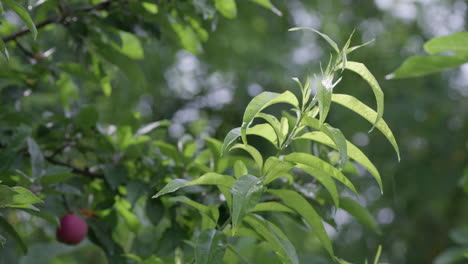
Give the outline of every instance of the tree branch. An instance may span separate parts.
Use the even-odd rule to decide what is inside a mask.
[[[109,9],[112,3],[119,1],[113,0],[108,0],[95,5],[85,6],[77,9],[72,12],[68,13],[67,12],[63,13],[59,16],[47,19],[35,25],[38,30],[50,24],[62,24],[66,22],[67,18],[76,16],[80,13],[84,13],[101,10],[105,10]],[[25,28],[2,38],[4,42],[12,41],[30,32],[29,28]]]
[[[61,166],[69,168],[72,170],[72,173],[83,175],[93,179],[100,178],[104,179],[104,175],[103,174],[95,173],[91,172],[88,168],[81,169],[74,166],[70,164],[63,162],[57,160],[52,157],[48,156],[43,157],[50,163],[52,164]]]

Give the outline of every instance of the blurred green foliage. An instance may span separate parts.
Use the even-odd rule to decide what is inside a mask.
[[[353,29],[358,43],[376,39],[367,48],[354,52],[353,60],[364,62],[376,77],[385,93],[385,118],[399,141],[402,162],[397,161],[392,149],[378,133],[367,133],[368,124],[338,106],[328,114],[329,123],[339,123],[343,133],[364,151],[380,169],[384,190],[383,196],[367,172],[358,167],[359,175],[353,182],[361,193],[358,202],[370,209],[380,226],[380,235],[364,227],[342,210],[322,212],[336,223],[336,229],[329,228],[337,255],[353,263],[362,263],[364,259],[373,259],[378,245],[383,244],[382,261],[392,263],[463,263],[464,235],[468,220],[467,189],[468,82],[466,65],[422,78],[384,81],[384,77],[410,56],[421,54],[425,40],[467,30],[468,7],[464,0],[430,1],[362,1],[356,0],[300,1],[227,1],[194,0],[190,1],[105,1],[39,0],[17,1],[31,16],[38,30],[37,39],[23,26],[31,26],[26,17],[14,15],[11,1],[3,1],[0,51],[10,56],[0,58],[0,178],[2,186],[27,188],[42,201],[29,208],[0,208],[0,217],[8,222],[0,227],[0,263],[104,263],[107,257],[110,263],[159,263],[158,256],[166,257],[165,263],[182,263],[194,227],[202,217],[187,206],[172,206],[169,201],[149,199],[166,181],[183,175],[187,164],[209,161],[209,152],[199,153],[195,162],[192,155],[205,145],[204,139],[209,136],[220,139],[242,122],[242,113],[251,98],[264,90],[282,92],[295,86],[291,75],[304,79],[310,71],[319,72],[319,60],[326,61],[331,52],[318,37],[311,34],[287,32],[290,27],[309,26],[332,36],[343,46]],[[69,210],[79,213],[84,208],[91,210],[89,239],[75,248],[56,243],[54,236],[58,218]],[[297,251],[301,263],[328,263],[315,238],[289,217],[272,216],[274,222],[282,226]],[[254,263],[278,263],[277,259],[268,247],[248,237],[238,243],[238,253]],[[366,83],[353,74],[345,72],[343,80],[335,89],[341,93],[349,93],[372,106],[374,98],[368,92]],[[258,147],[266,153],[275,151],[259,139]],[[208,203],[218,198],[207,195],[203,202]],[[24,257],[21,243],[27,244],[28,252]],[[193,167],[193,172],[202,171],[202,167]],[[282,109],[270,109],[278,114]]]

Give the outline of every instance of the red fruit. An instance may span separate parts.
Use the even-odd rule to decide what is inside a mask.
[[[56,235],[58,240],[66,244],[73,245],[77,244],[82,241],[87,234],[88,226],[86,222],[79,217],[71,214],[67,214],[60,219],[60,226],[57,230]]]

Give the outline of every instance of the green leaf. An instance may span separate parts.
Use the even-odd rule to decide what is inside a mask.
[[[468,32],[458,32],[451,35],[434,38],[428,41],[424,45],[424,49],[429,53],[433,54],[445,52],[449,51],[456,52],[468,52]]]
[[[267,184],[275,180],[280,177],[285,177],[291,170],[294,167],[292,163],[286,161],[282,161],[275,157],[269,157],[265,163],[263,174],[265,175],[264,184]]]
[[[384,111],[384,95],[377,81],[370,71],[367,68],[364,64],[352,61],[348,61],[345,66],[345,68],[354,72],[361,76],[364,80],[368,82],[375,96],[377,104],[377,115],[374,122],[373,121],[373,126],[370,131],[374,130],[373,129],[381,119],[383,115]]]
[[[4,185],[0,185],[0,207],[3,207],[12,203],[13,199],[13,196],[18,193],[12,188],[8,186]]]
[[[259,136],[264,138],[270,142],[276,147],[278,146],[278,138],[275,132],[275,131],[270,124],[259,124],[247,129],[247,135],[254,135]]]
[[[320,182],[330,194],[334,204],[337,207],[339,207],[339,196],[338,191],[334,182],[331,176],[321,170],[301,164],[297,164],[295,167],[302,170],[308,174],[312,176]]]
[[[211,228],[215,228],[217,224],[217,222],[219,218],[219,211],[217,207],[215,206],[207,206],[194,201],[184,196],[177,196],[169,199],[170,202],[178,202],[186,204],[196,209],[203,215],[207,216],[210,221]]]
[[[104,59],[110,63],[118,67],[134,85],[140,87],[144,85],[146,79],[144,74],[137,62],[124,55],[118,50],[112,46],[106,44],[96,40],[93,44],[94,44],[95,48],[95,52],[96,52]]]
[[[237,8],[235,0],[216,0],[215,3],[216,8],[221,14],[227,18],[232,19],[236,17],[237,15]]]
[[[157,14],[159,11],[158,5],[157,5],[153,3],[143,2],[142,5],[144,9],[153,14]]]
[[[16,205],[14,206],[17,206],[28,205],[38,203],[42,203],[43,201],[30,191],[29,190],[19,186],[15,186],[11,188],[16,192],[13,196],[12,199],[11,204],[6,206]]]
[[[262,180],[254,176],[248,174],[243,176],[236,180],[236,181],[232,187],[231,192],[233,198],[232,209],[232,224],[235,231],[244,217],[250,210],[256,206],[260,199],[264,189],[262,182]]]
[[[317,119],[311,117],[305,116],[302,121],[302,124],[309,126],[313,128],[321,131],[326,134],[329,138],[333,140],[338,149],[340,156],[340,161],[339,166],[341,169],[345,165],[348,160],[347,149],[346,139],[340,130],[326,123],[321,124]]]
[[[157,198],[168,193],[174,192],[181,188],[194,185],[214,185],[226,187],[231,188],[235,181],[234,177],[219,174],[215,173],[207,173],[192,181],[189,181],[181,179],[176,179],[170,182],[157,193],[153,198]]]
[[[276,254],[278,255],[283,263],[292,264],[299,264],[299,262],[295,248],[285,235],[277,226],[270,222],[257,215],[250,215],[245,218],[245,222],[252,227],[252,229],[268,243]]]
[[[29,14],[26,9],[21,6],[17,1],[13,0],[3,0],[1,1],[5,4],[15,12],[21,19],[26,25],[29,29],[29,30],[32,34],[34,39],[36,39],[38,33],[35,25]]]
[[[297,27],[287,30],[289,31],[306,30],[310,30],[318,34],[327,41],[330,45],[336,52],[338,55],[340,52],[340,51],[337,44],[328,36],[327,35],[316,30],[308,27]]]
[[[378,234],[382,233],[381,232],[380,228],[374,217],[370,213],[368,210],[355,201],[349,198],[340,198],[340,208],[341,208],[356,218],[363,224]]]
[[[266,8],[270,10],[274,13],[279,16],[282,16],[282,12],[273,5],[270,0],[249,0],[251,1]]]
[[[265,108],[274,104],[281,103],[286,103],[290,104],[296,108],[298,108],[299,104],[297,99],[294,94],[288,91],[281,94],[270,92],[264,92],[260,94],[253,98],[247,106],[243,118],[243,123],[241,129],[241,134],[244,144],[247,144],[246,131],[252,122],[255,117]]]
[[[228,243],[226,235],[222,232],[214,229],[209,229],[211,230],[206,230],[200,233],[197,239],[195,250],[195,259],[197,264],[214,264],[221,263],[225,253]]]
[[[273,129],[276,135],[278,140],[276,141],[281,145],[284,140],[286,135],[283,135],[281,130],[281,126],[280,122],[275,116],[264,113],[258,113],[256,117],[261,118],[265,120]]]
[[[282,189],[278,190],[273,190],[269,189],[268,192],[277,197],[281,199],[285,205],[291,208],[303,217],[329,254],[332,256],[334,255],[332,245],[329,237],[321,220],[319,215],[312,206],[305,198],[295,191]]]
[[[263,163],[263,158],[259,151],[255,148],[253,146],[240,144],[236,144],[230,149],[232,150],[236,149],[240,149],[244,150],[249,153],[256,163],[260,171],[261,169],[262,171]]]
[[[367,169],[374,177],[378,183],[382,192],[383,188],[380,174],[372,163],[365,154],[354,145],[348,141],[347,142],[348,156],[353,159]],[[295,139],[307,139],[321,143],[333,148],[337,150],[337,147],[331,139],[322,132],[314,131],[315,132],[310,132],[303,135]]]
[[[162,154],[166,155],[165,156],[174,160],[176,164],[181,164],[183,160],[183,158],[182,154],[178,151],[176,147],[170,144],[166,143],[162,141],[156,141],[155,140],[154,145],[158,147]]]
[[[49,166],[45,172],[43,177],[41,179],[41,185],[44,187],[63,182],[72,177],[71,169],[66,167],[60,166]]]
[[[289,122],[287,118],[286,117],[282,117],[280,122],[281,134],[282,137],[286,137],[287,134],[288,136],[289,129],[289,125],[288,121]]]
[[[229,131],[225,138],[223,142],[222,149],[222,155],[228,151],[234,142],[241,134],[241,128],[239,127],[237,128],[235,128]]]
[[[139,39],[137,36],[131,33],[124,31],[119,31],[120,39],[121,37],[122,45],[116,49],[120,51],[120,52],[130,58],[135,59],[143,59],[144,55],[144,53],[143,48]]]
[[[404,63],[392,73],[386,76],[386,79],[398,79],[422,76],[433,73],[440,72],[447,69],[460,66],[461,65],[468,62],[468,53],[466,52],[451,56],[441,56],[437,55],[421,56],[413,56],[404,61]]]
[[[7,60],[9,60],[10,56],[9,55],[8,49],[7,49],[5,44],[2,38],[0,38],[0,52],[4,55]]]
[[[201,40],[192,26],[181,21],[174,17],[171,17],[170,21],[170,25],[172,29],[176,34],[181,46],[188,51],[194,54],[197,54],[203,51],[202,46]]]
[[[320,119],[320,123],[323,124],[328,114],[331,105],[332,89],[327,89],[321,82],[317,81],[317,96],[319,107]]]
[[[131,206],[130,202],[129,202],[123,198],[117,196],[115,200],[114,206],[117,212],[121,215],[128,227],[132,232],[137,233],[141,227],[141,223],[137,216],[131,211]]]
[[[6,238],[1,235],[0,236],[0,246],[3,247],[5,246],[6,242]]]
[[[126,167],[122,165],[115,166],[111,165],[106,165],[104,169],[104,176],[106,180],[109,184],[111,188],[116,189],[120,185],[126,182],[126,180],[128,177],[128,171]]]
[[[372,123],[376,119],[377,113],[373,110],[360,101],[354,97],[349,95],[341,94],[334,94],[332,97],[332,101],[341,105],[349,109],[358,114],[367,120]],[[398,145],[394,136],[387,124],[383,119],[379,119],[381,120],[376,124],[377,129],[383,133],[383,134],[391,144],[395,151],[398,157],[398,160],[400,160],[400,154]]]
[[[247,174],[248,174],[248,169],[244,163],[240,160],[237,160],[234,165],[234,174],[237,179]]]
[[[342,183],[355,193],[358,193],[351,181],[349,181],[343,173],[338,169],[334,167],[330,164],[315,156],[310,154],[302,153],[292,153],[285,156],[283,160],[296,163],[303,164],[321,171],[326,174],[330,175],[334,178]]]
[[[348,54],[362,47],[366,46],[374,41],[374,39],[373,39],[369,41],[359,45],[351,47],[347,49],[347,54]]]
[[[250,211],[253,212],[268,212],[272,211],[277,212],[282,212],[295,213],[295,211],[288,207],[280,203],[276,202],[261,202],[263,203],[259,203]]]
[[[26,255],[28,251],[28,249],[26,245],[22,239],[13,227],[2,217],[0,217],[0,228],[4,230],[6,233],[10,234],[19,246],[21,249],[24,255]]]
[[[376,255],[374,259],[374,264],[378,264],[381,254],[382,250],[382,246],[380,245],[379,245],[377,250]]]
[[[32,178],[36,179],[42,176],[44,171],[44,163],[45,163],[43,155],[39,147],[36,142],[32,138],[28,137],[27,139],[28,149],[29,154],[31,158]]]
[[[464,263],[459,261],[464,260],[468,260],[468,248],[464,247],[454,247],[448,249],[444,251],[439,255],[437,257],[434,261],[433,263],[436,264],[447,264]]]

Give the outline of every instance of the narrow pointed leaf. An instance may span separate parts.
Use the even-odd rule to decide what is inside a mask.
[[[317,237],[320,241],[329,254],[332,256],[334,255],[333,250],[332,244],[323,224],[319,215],[308,201],[301,195],[295,191],[282,189],[280,190],[273,190],[271,189],[267,191],[282,200],[284,204],[294,210],[304,218],[304,219],[309,225],[313,232]]]
[[[373,39],[367,42],[356,46],[350,47],[347,51],[348,54],[356,50],[369,44],[373,42],[375,40]]]
[[[383,190],[381,178],[380,174],[372,163],[365,154],[354,145],[348,141],[347,142],[348,156],[353,159],[367,169],[374,177],[379,185],[381,191]],[[310,132],[303,135],[295,139],[307,139],[321,143],[333,148],[337,149],[337,147],[331,139],[327,135],[322,132],[314,131],[315,132]]]
[[[253,212],[260,212],[267,211],[282,212],[295,213],[295,211],[288,207],[280,203],[276,202],[261,202],[263,203],[259,203],[250,211]]]
[[[330,45],[336,52],[338,55],[340,52],[338,46],[330,37],[325,34],[318,31],[314,29],[307,27],[297,27],[289,29],[289,31],[306,30],[310,30],[318,34],[327,41]]]
[[[334,167],[330,164],[315,156],[310,154],[302,153],[292,153],[284,157],[284,160],[287,161],[303,164],[321,171],[331,176],[342,183],[355,193],[358,193],[353,184],[340,170]]]
[[[247,128],[248,128],[253,120],[257,115],[259,113],[265,108],[274,104],[281,103],[285,103],[290,104],[296,108],[298,108],[299,104],[297,99],[294,94],[288,91],[280,94],[271,92],[264,92],[260,94],[253,98],[247,106],[243,118],[243,123],[241,129],[241,135],[245,145],[247,144],[246,133]]]
[[[369,107],[354,97],[349,95],[341,94],[334,94],[332,97],[332,101],[341,105],[349,109],[358,114],[367,120],[372,123],[377,117],[377,113]],[[385,121],[382,118],[376,125],[377,129],[383,133],[383,134],[391,144],[395,151],[398,157],[398,160],[400,160],[400,154],[398,145],[394,136],[392,132]]]
[[[382,233],[381,232],[381,231],[378,224],[375,219],[366,208],[362,207],[360,204],[353,200],[349,198],[340,198],[340,208],[341,208],[346,211],[357,219],[363,224],[378,234]]]
[[[319,107],[319,119],[321,124],[323,124],[328,114],[331,105],[332,89],[327,89],[321,82],[317,81],[317,96]]]
[[[244,150],[249,153],[256,163],[259,169],[262,170],[263,164],[263,158],[259,151],[252,146],[249,145],[237,144],[230,149],[232,150],[236,149],[240,149]]]
[[[32,177],[35,179],[40,177],[43,176],[45,163],[44,157],[41,150],[40,149],[36,142],[31,138],[27,138],[28,150],[31,159]]]
[[[153,198],[157,198],[160,196],[177,191],[181,188],[194,185],[216,185],[231,188],[235,181],[233,177],[219,174],[215,173],[207,173],[192,181],[189,181],[181,179],[176,179],[170,182],[157,193]]]
[[[288,135],[289,130],[289,126],[288,119],[286,117],[282,117],[280,122],[281,134],[281,135],[285,137],[287,135]]]
[[[382,247],[383,246],[379,245],[376,253],[376,256],[375,256],[373,264],[379,264],[379,260],[382,252]]]
[[[37,31],[36,27],[27,10],[19,4],[18,3],[17,1],[13,0],[2,0],[2,2],[8,6],[10,8],[18,15],[28,28],[29,30],[32,34],[34,39],[36,39],[37,35]]]
[[[377,105],[377,115],[373,122],[373,126],[371,130],[375,127],[382,117],[384,112],[384,95],[381,89],[379,84],[375,78],[372,74],[367,68],[364,64],[352,61],[348,61],[345,66],[345,68],[354,72],[361,76],[364,80],[368,82],[375,96]]]
[[[330,194],[331,197],[335,206],[339,208],[339,196],[338,191],[334,182],[331,175],[330,175],[326,173],[321,170],[301,164],[297,164],[295,167],[302,170],[316,179],[321,183]]]
[[[239,127],[237,128],[235,128],[228,132],[223,142],[222,149],[222,154],[223,154],[229,150],[229,149],[235,141],[241,134],[241,128]]]
[[[226,235],[222,232],[214,229],[209,229],[211,230],[206,230],[200,233],[197,240],[195,250],[195,264],[212,264],[221,263],[225,253],[228,243]]]
[[[280,142],[280,145],[283,141],[285,137],[286,136],[282,134],[281,129],[281,125],[279,120],[274,116],[264,113],[260,113],[256,116],[263,119],[268,122],[267,123],[271,125],[271,126],[274,130],[277,136],[279,144]]]
[[[251,1],[270,10],[274,13],[279,16],[282,16],[282,12],[271,3],[271,0],[249,0]]]
[[[231,192],[233,198],[232,211],[232,224],[235,230],[244,217],[250,210],[256,206],[260,199],[264,189],[261,179],[248,174],[236,180],[236,181],[232,187]]]
[[[279,257],[283,263],[290,264],[300,264],[294,247],[283,232],[274,224],[264,219],[257,215],[250,215],[245,218],[245,222],[261,237],[270,245],[273,250]]]
[[[9,58],[9,54],[8,49],[7,49],[5,44],[2,38],[0,38],[0,52],[4,55],[7,60],[9,60],[10,56]]]
[[[340,161],[339,166],[341,169],[345,165],[348,160],[347,149],[346,139],[343,134],[339,129],[335,128],[325,122],[322,126],[317,119],[307,116],[303,118],[302,123],[313,128],[321,131],[326,134],[329,138],[333,140],[338,149],[340,156]]]

